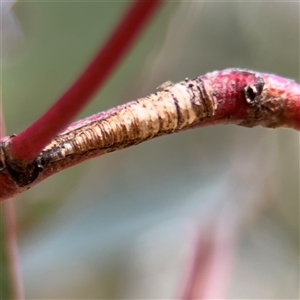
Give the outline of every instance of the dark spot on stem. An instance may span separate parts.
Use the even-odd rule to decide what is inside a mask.
[[[18,186],[23,187],[35,181],[39,174],[41,170],[38,166],[35,160],[28,162],[22,162],[17,160],[13,158],[10,152],[10,140],[8,140],[2,144],[0,142],[0,172],[3,171],[8,173]]]
[[[183,122],[181,113],[179,103],[178,105],[178,101],[174,94],[172,94],[172,99],[173,97],[174,104],[176,108],[177,118],[177,125],[175,129],[178,129],[182,123]]]
[[[21,164],[19,165],[15,162],[6,160],[7,168],[7,169],[14,180],[20,187],[23,187],[35,181],[38,176],[40,172],[40,170],[36,165],[34,162],[23,167]]]
[[[257,95],[257,91],[255,86],[246,86],[245,88],[245,92],[246,100],[249,104],[250,103],[254,102]]]
[[[247,103],[254,105],[259,105],[261,99],[261,95],[263,90],[264,84],[263,78],[259,77],[257,83],[252,85],[246,85],[244,89],[245,95],[245,99]]]

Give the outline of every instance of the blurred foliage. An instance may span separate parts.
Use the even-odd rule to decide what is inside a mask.
[[[239,216],[238,226],[243,233],[236,259],[236,269],[228,293],[229,298],[251,298],[255,289],[259,298],[291,298],[295,296],[297,285],[299,226],[299,144],[298,133],[286,130],[249,129],[232,126],[216,126],[177,134],[152,141],[133,148],[99,158],[56,175],[15,199],[19,222],[21,262],[27,298],[86,298],[173,298],[180,278],[181,267],[184,262],[185,224],[191,221],[202,223],[206,220],[215,218],[219,209],[230,207],[229,218],[234,220]],[[213,70],[231,67],[247,68],[280,75],[299,81],[299,3],[270,2],[205,2],[166,3],[141,38],[104,88],[81,114],[80,118],[151,93],[162,83],[168,80],[175,82],[188,77],[192,78]],[[107,2],[38,1],[16,3],[14,11],[21,25],[20,29],[24,37],[4,60],[2,69],[3,105],[8,134],[19,132],[45,111],[73,81],[92,56],[99,44],[103,44],[128,3],[124,2]],[[274,259],[265,260],[269,253],[274,253]],[[279,280],[273,280],[277,271]]]

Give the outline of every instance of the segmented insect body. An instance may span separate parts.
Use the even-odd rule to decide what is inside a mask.
[[[165,82],[156,88],[157,91],[162,91],[171,86],[175,84],[174,83],[170,81],[167,81]]]

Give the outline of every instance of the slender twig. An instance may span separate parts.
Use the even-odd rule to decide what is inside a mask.
[[[23,284],[20,267],[17,240],[17,224],[13,199],[9,199],[9,200],[2,204],[1,217],[3,220],[3,229],[2,227],[4,237],[2,246],[4,249],[5,261],[6,265],[8,280],[9,287],[8,288],[10,299],[17,299],[19,300],[24,299],[24,291]],[[0,137],[2,137],[5,131],[5,124],[3,116],[1,96],[0,98]]]
[[[94,59],[74,83],[49,110],[36,121],[17,136],[12,142],[11,147],[11,151],[15,158],[20,160],[27,161],[33,160],[48,143],[56,136],[58,132],[65,128],[91,99],[97,90],[102,87],[113,71],[135,41],[147,22],[162,2],[161,0],[144,1],[134,0],[131,5],[103,48],[100,48]]]
[[[180,290],[176,298],[184,300],[189,299],[225,299],[226,289],[231,278],[232,266],[232,260],[234,256],[234,252],[236,241],[238,237],[238,230],[233,216],[225,213],[221,210],[214,215],[215,216],[206,223],[202,229],[198,228],[193,228],[194,231],[188,255],[184,265],[184,270],[180,282]]]
[[[51,175],[64,169],[94,157],[132,146],[153,138],[192,128],[217,124],[235,124],[248,127],[259,125],[272,128],[281,127],[300,129],[300,86],[292,80],[282,78],[274,75],[239,69],[226,69],[201,76],[193,80],[187,80],[167,87],[163,90],[149,96],[95,115],[72,124],[64,131],[59,134],[49,145],[45,147],[33,161],[29,163],[16,159],[11,152],[12,141],[17,137],[4,137],[0,143],[0,200],[6,199],[27,189]]]
[[[4,230],[4,240],[5,254],[7,265],[8,274],[9,280],[8,279],[9,286],[10,298],[19,300],[24,299],[24,291],[22,277],[20,268],[18,248],[17,241],[17,224],[13,199],[9,199],[3,203]]]

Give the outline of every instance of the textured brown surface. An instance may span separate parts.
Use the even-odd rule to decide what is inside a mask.
[[[187,80],[168,87],[164,90],[130,103],[124,105],[97,120],[92,120],[81,126],[69,127],[50,143],[42,152],[37,160],[46,161],[46,166],[67,157],[82,155],[88,152],[97,151],[102,154],[125,148],[131,145],[138,144],[146,140],[159,136],[186,129],[214,115],[216,105],[207,94],[203,83],[197,80]]]

